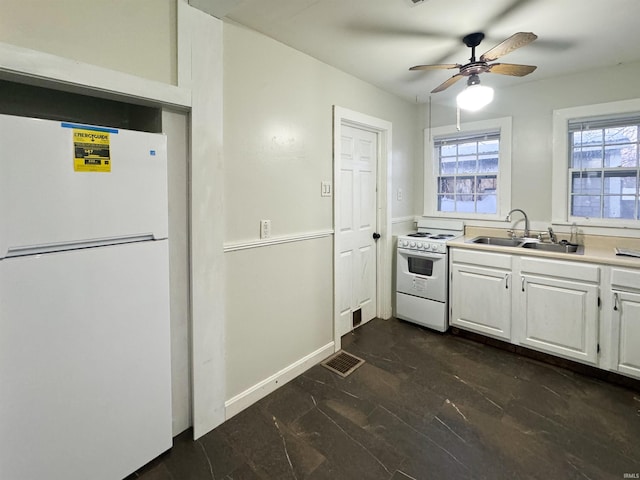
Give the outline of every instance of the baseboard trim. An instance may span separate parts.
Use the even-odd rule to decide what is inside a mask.
[[[225,417],[227,420],[261,399],[323,360],[335,352],[335,345],[333,341],[288,366],[271,376],[225,402],[225,406],[226,412]]]

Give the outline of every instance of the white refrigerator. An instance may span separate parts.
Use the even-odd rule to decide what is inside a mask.
[[[166,139],[163,135],[12,116],[0,115],[0,479],[13,480],[120,480],[172,446],[171,415],[167,177]]]

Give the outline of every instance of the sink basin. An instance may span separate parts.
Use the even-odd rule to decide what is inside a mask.
[[[522,244],[522,248],[561,253],[582,253],[581,246],[573,244],[560,244],[548,243],[530,242]]]
[[[489,245],[494,246],[517,247],[535,250],[559,253],[568,253],[583,254],[584,248],[580,245],[564,243],[546,243],[530,238],[511,238],[501,237],[479,236],[466,241],[469,243]]]
[[[479,236],[469,240],[469,243],[482,244],[500,246],[517,247],[521,245],[523,241],[519,239],[515,239],[500,237]]]

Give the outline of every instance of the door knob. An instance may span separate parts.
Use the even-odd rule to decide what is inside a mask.
[[[373,239],[375,240],[379,239],[381,235],[379,233],[375,232],[373,234]]]

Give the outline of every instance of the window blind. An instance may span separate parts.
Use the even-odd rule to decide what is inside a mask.
[[[635,125],[640,125],[640,112],[636,112],[625,116],[592,117],[579,119],[571,119],[568,124],[568,130],[570,134],[581,131],[621,127]]]
[[[435,148],[447,145],[447,146],[472,142],[479,142],[495,140],[500,140],[500,133],[499,129],[494,131],[484,132],[480,134],[459,135],[443,137],[436,137],[434,140],[434,144]]]

